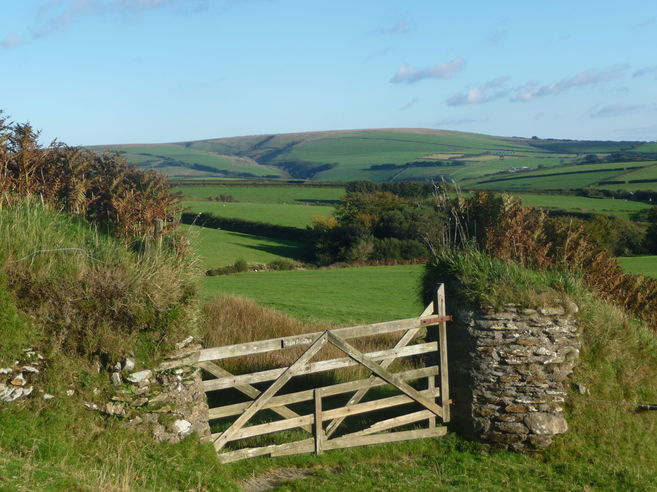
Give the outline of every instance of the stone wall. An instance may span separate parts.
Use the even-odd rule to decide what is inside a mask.
[[[452,413],[455,426],[469,436],[497,446],[519,451],[544,448],[550,445],[554,435],[566,432],[568,426],[563,414],[562,406],[565,396],[564,382],[573,369],[578,357],[580,344],[574,315],[578,308],[573,304],[567,308],[523,309],[516,305],[508,305],[500,310],[463,310],[455,314],[455,322],[449,326],[449,347],[451,396],[454,403]]]
[[[87,408],[124,419],[128,425],[136,429],[151,432],[158,441],[177,442],[195,431],[202,439],[210,437],[210,430],[208,422],[208,407],[199,369],[193,366],[183,364],[176,362],[198,351],[200,346],[192,343],[191,338],[181,343],[178,350],[169,356],[163,365],[152,370],[133,371],[136,362],[129,358],[117,363],[111,375],[111,381],[116,386],[116,390],[110,401],[100,405],[88,402]]]

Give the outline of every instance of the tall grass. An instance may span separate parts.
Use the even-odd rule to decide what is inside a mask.
[[[0,211],[0,248],[2,264],[8,287],[19,309],[30,315],[43,334],[41,339],[48,349],[69,354],[91,355],[114,358],[134,350],[140,338],[148,339],[150,344],[168,343],[188,329],[184,320],[192,315],[192,292],[188,261],[178,257],[177,253],[165,243],[160,247],[153,246],[141,252],[131,251],[120,241],[99,232],[84,222],[52,209],[36,200],[26,198]]]

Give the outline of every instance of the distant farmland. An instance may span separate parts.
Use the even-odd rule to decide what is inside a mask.
[[[117,150],[137,165],[176,177],[200,179],[211,178],[236,179],[296,179],[329,182],[364,180],[379,182],[412,180],[455,181],[468,188],[526,190],[573,188],[592,186],[606,186],[606,181],[618,181],[621,189],[627,180],[651,178],[653,172],[637,173],[642,168],[657,165],[657,144],[640,142],[594,142],[501,137],[459,132],[421,129],[388,129],[380,130],[332,131],[238,137],[153,145],[122,145],[93,147],[97,150]],[[615,162],[602,162],[595,171],[585,159],[604,160],[609,158]],[[637,171],[636,175],[625,176],[629,171]]]

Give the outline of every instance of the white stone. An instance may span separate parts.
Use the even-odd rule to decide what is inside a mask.
[[[192,424],[186,420],[181,419],[177,419],[173,424],[174,428],[179,435],[183,435],[187,433],[191,430]]]
[[[0,374],[11,374],[12,372],[12,368],[0,368]]]
[[[43,399],[47,401],[55,398],[54,395],[53,395],[46,393],[43,395]]]
[[[11,382],[12,385],[17,386],[24,386],[26,382],[25,378],[24,378],[22,373],[19,373]]]
[[[5,399],[5,401],[11,402],[16,400],[22,396],[24,391],[23,388],[19,387],[13,390]]]
[[[139,384],[143,382],[152,376],[152,372],[149,370],[144,370],[142,371],[137,372],[130,374],[127,378],[127,380],[135,384]]]
[[[36,367],[29,365],[25,365],[27,366],[22,366],[22,370],[26,372],[33,373],[39,373],[40,371]]]
[[[75,393],[76,392],[72,389],[70,389],[66,391],[66,395],[69,396],[69,397],[74,395]]]
[[[116,387],[120,386],[122,384],[122,380],[121,376],[119,372],[113,372],[111,375],[111,380],[112,384]]]
[[[23,389],[23,396],[27,396],[31,394],[33,391],[33,386],[29,386],[29,387]]]
[[[96,411],[98,410],[98,406],[94,403],[84,403],[85,408],[86,408],[89,410]]]
[[[135,366],[135,362],[134,359],[128,357],[124,360],[122,368],[123,371],[129,371],[133,370]]]
[[[191,343],[192,343],[194,339],[193,336],[190,336],[188,337],[179,343],[178,343],[174,346],[178,349],[184,348],[185,347]]]

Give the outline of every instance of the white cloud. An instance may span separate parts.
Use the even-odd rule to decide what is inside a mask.
[[[501,89],[507,82],[509,77],[503,76],[504,77],[499,77],[486,82],[481,86],[469,88],[466,92],[453,94],[446,101],[448,105],[455,106],[487,103],[506,96],[509,92],[509,90],[498,90],[492,93],[490,93],[489,89]]]
[[[24,44],[24,40],[17,34],[13,32],[5,36],[5,38],[0,41],[0,46],[4,48],[14,48]]]
[[[390,81],[393,83],[414,83],[424,79],[443,79],[450,78],[456,73],[463,69],[465,62],[464,58],[458,58],[449,62],[441,63],[429,68],[423,69],[416,69],[404,64],[401,65],[397,72]]]
[[[530,82],[516,89],[516,93],[512,100],[518,102],[526,102],[541,97],[560,94],[574,87],[587,86],[592,86],[616,79],[624,75],[625,71],[628,69],[628,65],[618,65],[616,66],[601,70],[591,69],[586,70],[570,78],[563,79],[553,84],[543,85],[537,82]]]
[[[601,106],[596,106],[592,107],[589,111],[590,116],[595,118],[610,117],[615,117],[641,109],[645,107],[644,105],[624,104],[613,104],[600,107]]]
[[[43,37],[58,33],[70,27],[73,23],[86,16],[93,15],[133,15],[151,10],[166,8],[173,8],[176,12],[197,11],[207,7],[209,0],[49,0],[39,8],[37,18],[37,26],[33,31],[34,37]]]

